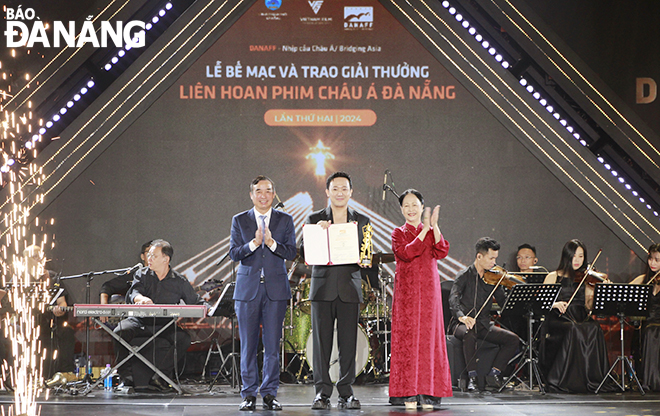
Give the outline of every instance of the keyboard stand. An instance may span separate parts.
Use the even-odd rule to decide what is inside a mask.
[[[138,352],[160,335],[164,331],[176,322],[177,317],[173,317],[171,321],[154,334],[142,344],[136,347],[131,345],[103,323],[96,317],[92,317],[92,320],[103,329],[128,350],[129,354],[122,361],[118,363],[103,377],[99,377],[95,383],[85,389],[82,393],[83,395],[87,395],[107,377],[124,364],[131,358],[134,356],[140,360],[174,388],[179,394],[183,394],[181,387],[167,376],[145,357]]]

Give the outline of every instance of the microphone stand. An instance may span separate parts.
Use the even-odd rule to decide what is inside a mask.
[[[64,280],[73,279],[84,277],[86,278],[86,284],[85,303],[90,305],[91,301],[90,299],[91,289],[91,282],[95,276],[114,273],[120,275],[133,269],[134,266],[128,268],[100,271],[92,271],[76,275],[60,277],[60,281]],[[90,323],[90,317],[85,317],[85,358],[87,361],[86,373],[82,381],[91,384],[90,367],[89,357],[90,333],[89,335]]]

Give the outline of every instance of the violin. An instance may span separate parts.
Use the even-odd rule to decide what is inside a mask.
[[[500,266],[496,266],[491,269],[484,271],[484,276],[483,274],[482,280],[486,283],[490,285],[497,285],[499,284],[506,287],[510,289],[517,284],[524,284],[525,282],[516,276],[508,272]]]
[[[592,270],[587,269],[586,271],[581,271],[577,272],[575,277],[574,282],[579,283],[584,279],[585,284],[589,285],[594,288],[596,283],[602,283],[608,280],[608,275],[605,273],[598,272],[592,269]]]

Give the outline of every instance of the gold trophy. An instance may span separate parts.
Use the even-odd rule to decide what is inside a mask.
[[[372,249],[373,229],[370,223],[362,227],[363,235],[363,239],[360,252],[360,265],[364,267],[372,267]]]

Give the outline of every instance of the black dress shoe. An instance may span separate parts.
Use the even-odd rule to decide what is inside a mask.
[[[361,409],[361,405],[359,401],[353,395],[346,397],[342,397],[340,396],[338,400],[338,409]]]
[[[254,396],[247,396],[239,406],[239,410],[242,411],[252,411],[256,410],[256,397]]]
[[[331,409],[331,405],[329,397],[325,395],[319,394],[317,394],[312,404],[311,408],[315,410],[320,410]]]
[[[165,393],[169,393],[175,391],[166,381],[156,374],[154,374],[154,375],[149,382],[149,386],[153,387],[159,392]]]
[[[488,375],[486,378],[486,382],[488,387],[495,390],[499,390],[503,384],[503,381],[501,375],[497,374],[498,375]]]
[[[278,400],[277,400],[275,396],[269,394],[263,397],[263,408],[267,410],[273,410],[277,411],[282,410],[282,407]]]
[[[467,388],[467,392],[474,392],[478,391],[478,387],[477,378],[475,377],[469,377],[468,379]]]

